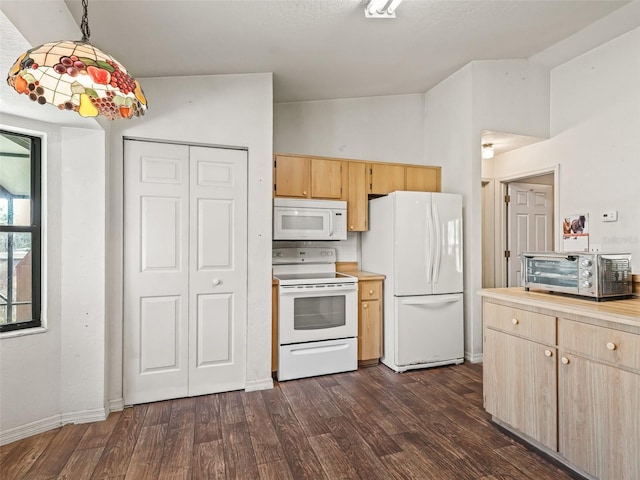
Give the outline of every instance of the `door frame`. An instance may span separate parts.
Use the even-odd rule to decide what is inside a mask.
[[[507,287],[507,261],[504,256],[504,252],[507,248],[507,217],[508,213],[504,200],[508,190],[508,184],[514,182],[526,182],[530,178],[549,174],[553,174],[553,187],[554,203],[553,207],[554,223],[560,217],[559,182],[560,165],[556,164],[551,166],[531,171],[523,172],[495,179],[498,188],[495,188],[495,196],[494,200],[495,212],[495,228],[494,232],[495,236],[499,241],[495,242],[496,248],[494,253],[495,263],[495,277],[496,287]],[[553,247],[555,251],[560,244],[561,236],[561,230],[554,224]]]

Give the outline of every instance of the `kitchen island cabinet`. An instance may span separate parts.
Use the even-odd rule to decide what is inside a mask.
[[[526,292],[521,288],[483,290],[484,352],[484,406],[496,422],[581,474],[602,480],[630,480],[640,478],[640,457],[637,453],[640,442],[640,309],[640,298],[596,303],[591,300],[532,291]],[[530,377],[517,379],[513,371]],[[541,409],[545,404],[548,409],[546,413]]]

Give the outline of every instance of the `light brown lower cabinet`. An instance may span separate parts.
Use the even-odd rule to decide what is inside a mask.
[[[485,410],[521,432],[553,450],[557,449],[557,397],[556,392],[557,376],[555,348],[494,330],[486,329],[484,341],[485,348],[484,363],[484,392]]]
[[[359,280],[359,304],[358,339],[358,361],[363,365],[377,363],[382,354],[382,326],[383,316],[382,301],[382,280],[369,280],[367,281]]]
[[[566,318],[570,305],[565,301],[563,310],[554,311],[553,297],[543,307],[495,300],[486,296],[483,300],[484,344],[483,376],[485,408],[495,420],[580,473],[602,480],[640,480],[640,332],[627,331],[629,326],[618,328],[613,320],[603,326],[602,320],[574,314]]]
[[[559,343],[565,347],[560,350],[559,377],[559,411],[561,421],[559,431],[559,452],[572,464],[600,479],[640,479],[640,350],[640,336],[561,318],[558,327]]]

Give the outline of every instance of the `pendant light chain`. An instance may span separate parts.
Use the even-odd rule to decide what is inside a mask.
[[[90,31],[88,21],[88,0],[82,0],[83,12],[81,22],[82,42],[89,42],[90,35]]]

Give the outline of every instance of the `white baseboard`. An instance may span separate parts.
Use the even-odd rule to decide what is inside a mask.
[[[273,380],[270,376],[269,378],[265,379],[250,381],[246,382],[245,389],[246,392],[262,390],[271,389],[274,387]]]
[[[104,409],[96,409],[59,414],[0,432],[0,445],[4,445],[16,441],[41,433],[60,427],[66,424],[77,424],[106,420],[106,410]]]
[[[110,399],[108,404],[109,412],[122,411],[124,408],[124,399],[122,398],[119,398],[115,399]]]
[[[470,362],[473,363],[482,363],[483,361],[483,355],[482,353],[478,354],[472,354],[468,352],[465,352],[465,359]]]

